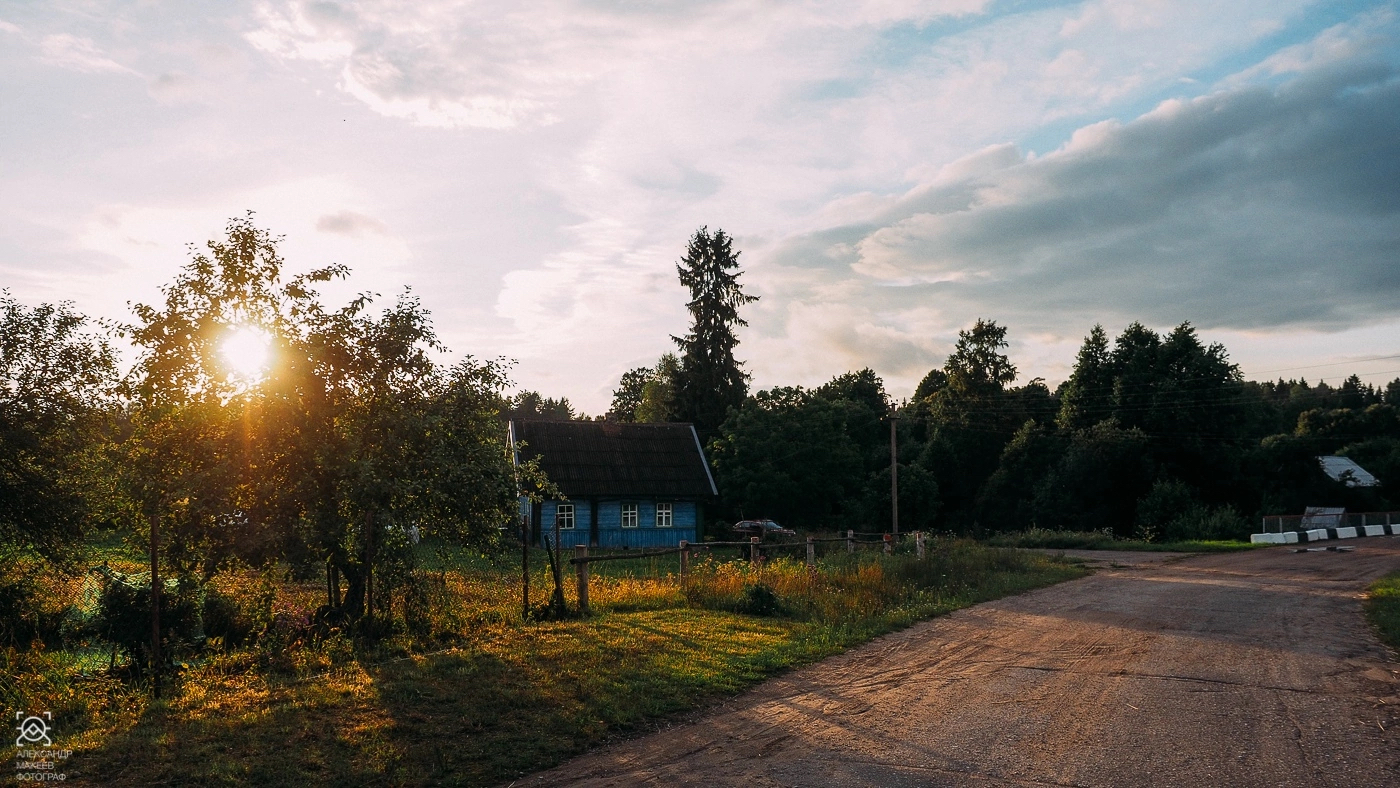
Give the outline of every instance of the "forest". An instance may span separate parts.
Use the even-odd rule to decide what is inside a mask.
[[[991,320],[979,320],[961,333],[944,366],[930,370],[909,399],[895,402],[872,369],[847,372],[818,387],[777,387],[750,394],[715,429],[710,451],[728,517],[764,516],[802,528],[885,527],[890,513],[890,417],[896,420],[900,526],[980,536],[1032,528],[1084,531],[1109,529],[1118,537],[1159,540],[1246,538],[1263,514],[1299,514],[1309,505],[1347,506],[1350,511],[1393,510],[1400,496],[1400,377],[1378,390],[1351,374],[1337,386],[1301,379],[1246,381],[1220,344],[1206,344],[1188,322],[1162,334],[1134,322],[1113,339],[1097,324],[1086,335],[1070,378],[1052,390],[1039,378],[1017,385],[1017,367],[1006,354],[1008,329]],[[650,420],[667,413],[664,403],[678,362],[665,355],[655,367],[624,374],[608,418]],[[1380,488],[1350,488],[1321,474],[1317,455],[1348,455],[1381,480]]]

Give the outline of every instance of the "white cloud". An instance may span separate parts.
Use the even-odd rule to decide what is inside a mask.
[[[123,73],[136,74],[133,70],[110,59],[90,39],[64,33],[45,36],[40,42],[42,60],[46,63],[70,70],[89,73]]]

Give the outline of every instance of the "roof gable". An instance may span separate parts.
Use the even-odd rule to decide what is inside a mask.
[[[711,497],[717,493],[695,431],[690,424],[639,424],[587,421],[514,420],[511,425],[514,440],[525,443],[520,460],[539,458],[540,466],[565,495],[572,497],[601,496],[645,496],[691,498]]]

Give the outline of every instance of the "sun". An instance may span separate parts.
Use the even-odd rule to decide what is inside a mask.
[[[262,377],[270,359],[271,338],[265,331],[249,326],[241,326],[233,329],[220,344],[220,350],[225,366],[232,375],[248,383],[257,383]]]

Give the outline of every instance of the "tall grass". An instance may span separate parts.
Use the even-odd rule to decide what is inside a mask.
[[[357,639],[352,628],[318,630],[307,618],[325,592],[315,580],[300,582],[275,571],[233,570],[219,574],[207,592],[242,629],[241,637],[212,641],[182,666],[159,703],[120,675],[97,671],[83,678],[64,652],[0,652],[0,669],[19,677],[6,694],[33,709],[53,709],[59,734],[77,751],[72,769],[105,784],[350,785],[492,784],[550,765],[614,735],[738,690],[783,669],[807,663],[920,619],[991,598],[1080,576],[1085,570],[1040,555],[961,540],[932,540],[923,561],[908,553],[831,551],[812,569],[788,557],[752,564],[744,560],[696,559],[683,583],[675,556],[594,564],[590,586],[591,616],[578,616],[572,574],[566,574],[565,593],[573,618],[521,620],[519,554],[490,555],[426,548],[413,579],[393,593],[391,625],[378,640]],[[552,582],[540,553],[531,556],[532,601],[543,602]]]

